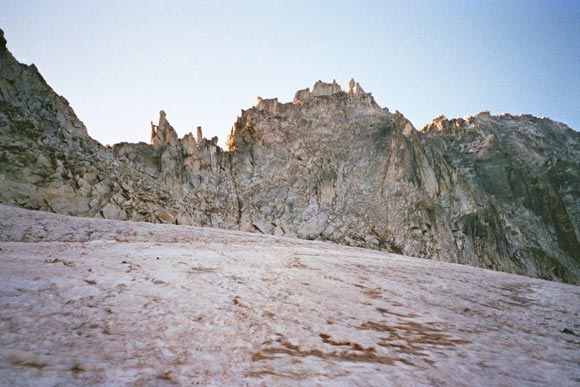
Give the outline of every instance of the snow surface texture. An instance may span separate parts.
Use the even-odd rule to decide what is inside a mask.
[[[75,218],[0,206],[0,385],[108,384],[157,385],[181,384],[240,385],[542,385],[574,386],[580,381],[580,287],[456,265],[322,243],[205,228]]]

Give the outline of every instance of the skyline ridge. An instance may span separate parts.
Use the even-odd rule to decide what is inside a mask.
[[[315,3],[302,2],[261,4],[257,2],[169,4],[157,1],[84,3],[31,1],[27,2],[5,2],[0,22],[9,38],[11,51],[23,62],[36,64],[50,85],[67,97],[94,137],[103,143],[146,140],[143,130],[160,109],[167,111],[176,127],[188,131],[200,125],[223,142],[241,106],[252,106],[257,95],[290,101],[298,85],[310,85],[314,79],[347,79],[351,74],[370,89],[379,105],[403,112],[418,129],[440,114],[459,118],[485,109],[495,113],[527,113],[556,120],[579,130],[580,72],[576,61],[580,54],[580,2],[504,2],[500,4],[458,2],[405,4],[399,2]]]

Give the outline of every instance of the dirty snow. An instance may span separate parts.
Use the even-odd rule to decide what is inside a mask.
[[[50,386],[59,384],[204,385],[543,385],[576,386],[580,380],[580,287],[455,265],[336,245],[214,229],[75,218],[0,206],[0,385]]]

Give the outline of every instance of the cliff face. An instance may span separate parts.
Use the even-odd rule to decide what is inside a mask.
[[[336,83],[317,82],[312,89],[299,90],[292,103],[279,103],[277,99],[258,99],[257,105],[243,112],[234,125],[225,151],[217,146],[217,138],[203,139],[201,129],[180,139],[162,111],[158,123],[151,125],[151,144],[118,144],[108,148],[91,139],[65,99],[53,92],[33,66],[20,65],[7,50],[3,38],[0,47],[0,199],[2,203],[72,215],[209,226],[337,242],[562,281],[580,284],[580,135],[559,122],[527,116],[491,116],[485,112],[466,119],[448,120],[441,116],[418,132],[401,113],[382,108],[353,80],[345,91]]]
[[[578,267],[580,259],[580,134],[560,123],[527,115],[516,117],[508,114],[493,116],[486,112],[464,119],[448,120],[441,116],[421,130],[421,136],[423,143],[445,159],[447,163],[464,176],[486,198],[477,211],[457,215],[457,228],[462,234],[462,254],[487,250],[490,257],[495,250],[502,259],[509,258],[528,273],[541,277],[550,272],[559,278],[578,279],[578,270],[570,277],[569,268]],[[477,243],[470,247],[468,238]]]

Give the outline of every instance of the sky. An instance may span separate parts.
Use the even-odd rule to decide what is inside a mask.
[[[218,136],[220,144],[224,143],[240,111],[254,105],[257,96],[290,102],[296,90],[312,86],[318,79],[330,82],[334,79],[345,88],[349,78],[354,77],[366,91],[370,91],[381,106],[400,111],[419,129],[439,114],[457,118],[487,109],[493,114],[507,113],[547,116],[580,131],[580,0],[460,1],[372,1],[262,0],[224,1],[20,0],[0,0],[0,27],[4,30],[9,48],[19,61],[28,64],[34,63],[56,92],[66,97],[92,136],[102,143],[149,141],[150,121],[157,121],[161,109],[181,137],[201,125],[206,137]]]

